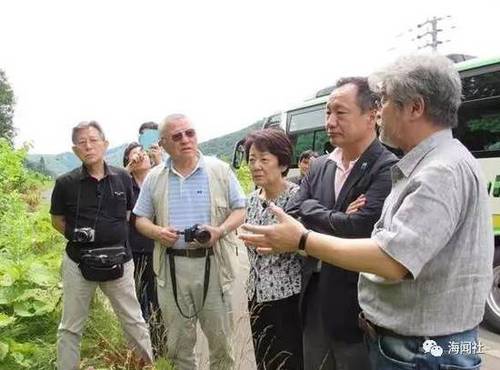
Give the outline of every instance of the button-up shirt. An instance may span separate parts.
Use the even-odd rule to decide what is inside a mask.
[[[362,273],[359,280],[359,302],[367,318],[378,325],[392,330],[402,335],[427,336],[447,335],[473,328],[481,322],[486,298],[492,283],[492,262],[494,247],[491,217],[487,188],[477,161],[460,142],[452,137],[451,129],[444,129],[427,138],[410,151],[391,169],[392,189],[384,204],[381,217],[374,227],[372,239],[377,242],[382,250],[409,270],[409,275],[401,281],[389,281],[375,275]]]
[[[350,174],[352,170],[358,159],[352,160],[354,161],[349,161],[347,167],[344,166],[343,157],[343,152],[340,147],[336,147],[333,151],[328,158],[333,161],[336,165],[335,180],[335,184],[334,188],[335,192],[335,199],[338,199],[338,197],[342,188]]]
[[[254,298],[258,303],[283,299],[300,293],[301,287],[301,262],[299,256],[294,253],[282,253],[274,255],[264,255],[258,254],[253,248],[249,248],[248,253],[250,264],[250,270],[247,288],[247,294],[250,300]],[[278,223],[276,217],[263,203],[259,195],[261,191],[260,189],[255,191],[250,195],[246,212],[246,223],[260,225],[269,225]],[[269,200],[275,203],[278,207],[285,208],[290,198],[297,192],[299,188],[296,184],[288,183],[287,189],[283,192],[275,199]]]

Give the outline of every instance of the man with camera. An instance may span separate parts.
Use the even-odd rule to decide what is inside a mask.
[[[74,127],[72,133],[73,150],[83,165],[59,177],[53,191],[50,211],[54,228],[68,239],[62,265],[63,293],[63,314],[58,330],[58,354],[57,365],[59,369],[68,370],[79,369],[80,352],[79,348],[83,327],[89,312],[90,303],[98,286],[108,298],[121,323],[132,349],[149,365],[153,360],[150,338],[136,295],[133,273],[134,269],[130,250],[127,245],[127,220],[133,201],[132,185],[131,178],[125,170],[106,165],[104,157],[108,145],[101,127],[96,121],[90,121],[81,123]]]
[[[133,211],[136,216],[136,227],[144,235],[156,241],[153,256],[153,265],[157,278],[158,300],[168,332],[167,339],[168,356],[179,370],[197,369],[197,360],[195,356],[196,328],[198,321],[209,342],[211,369],[234,369],[234,358],[231,347],[232,331],[232,293],[239,262],[237,256],[238,240],[234,231],[244,220],[245,197],[235,176],[228,165],[218,159],[203,156],[198,150],[196,132],[188,118],[181,114],[173,114],[166,117],[160,127],[160,143],[170,156],[164,164],[153,168],[143,184],[139,198]]]

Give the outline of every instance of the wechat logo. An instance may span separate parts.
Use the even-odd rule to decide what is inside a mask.
[[[437,345],[437,343],[433,340],[426,340],[423,344],[423,349],[425,353],[430,353],[432,356],[437,357],[441,357],[443,353],[443,351],[442,347]]]

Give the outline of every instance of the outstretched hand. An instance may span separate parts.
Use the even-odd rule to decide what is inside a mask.
[[[278,224],[261,226],[245,224],[241,227],[249,233],[240,234],[240,238],[244,241],[247,246],[256,248],[257,252],[264,254],[290,252],[297,250],[300,238],[302,234],[306,229],[303,225],[292,217],[286,214],[282,209],[271,203],[269,209],[276,217]]]

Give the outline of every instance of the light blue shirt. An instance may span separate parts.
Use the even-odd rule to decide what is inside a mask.
[[[169,193],[164,206],[168,208],[170,226],[181,232],[195,224],[210,224],[210,194],[208,174],[205,167],[206,165],[202,155],[201,155],[196,167],[192,173],[185,177],[180,174],[173,168],[171,159],[169,157],[165,163],[165,167],[170,169],[168,181],[169,181]],[[154,215],[153,196],[153,188],[152,190],[149,175],[144,182],[133,212],[138,216],[152,219]],[[229,184],[229,201],[231,209],[244,208],[246,199],[237,179],[232,172]],[[174,244],[173,248],[185,248],[184,236],[182,234],[178,241]]]

